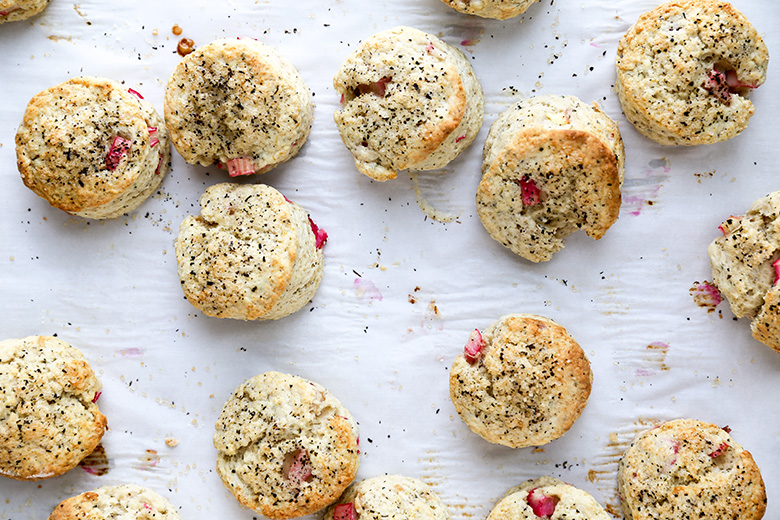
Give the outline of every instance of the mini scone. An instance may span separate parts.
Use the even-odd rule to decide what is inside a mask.
[[[168,133],[154,107],[137,92],[109,79],[93,77],[77,77],[38,93],[29,103],[16,136],[17,165],[24,184],[55,207],[72,214],[88,218],[103,219],[116,217],[134,209],[150,196],[160,184],[169,167],[170,149]]]
[[[473,330],[462,354],[455,359],[451,368],[449,382],[451,399],[459,415],[473,432],[490,442],[516,448],[543,445],[556,439],[568,431],[584,409],[591,391],[592,375],[589,362],[582,349],[563,327],[546,317],[528,314],[511,314],[502,317],[483,331]]]
[[[316,226],[303,208],[287,199],[275,189],[265,185],[222,183],[208,188],[200,198],[201,216],[188,216],[182,223],[175,244],[178,272],[184,293],[190,303],[209,316],[247,320],[266,320],[282,318],[300,309],[314,296],[321,281],[323,268],[323,248],[328,235]]]
[[[217,470],[223,482],[240,503],[272,519],[288,519],[313,513],[335,502],[355,477],[359,461],[358,432],[356,424],[347,409],[321,385],[296,376],[275,372],[268,372],[249,379],[239,386],[225,404],[217,421],[214,445],[218,451]]]
[[[180,520],[181,517],[176,508],[170,502],[153,490],[133,484],[101,487],[64,500],[52,512],[47,520],[107,520],[112,519],[157,520]]]
[[[533,4],[539,0],[442,0],[445,4],[462,13],[488,18],[503,20],[517,16],[523,13]]]
[[[0,24],[10,21],[19,21],[27,19],[43,11],[51,0],[0,0]]]
[[[417,479],[398,475],[372,477],[351,485],[337,503],[328,508],[321,520],[376,520],[399,519],[430,520],[450,520],[451,516],[441,499],[434,493],[429,485]]]
[[[721,0],[672,0],[642,15],[619,42],[616,60],[617,74],[616,89],[626,117],[641,134],[663,145],[695,145],[715,143],[733,138],[745,129],[756,108],[747,97],[749,91],[760,86],[767,78],[768,50],[761,37],[744,15],[728,3]]]
[[[780,352],[780,265],[780,191],[776,191],[754,202],[744,216],[731,216],[718,227],[724,235],[717,238],[708,247],[714,284],[727,299],[735,316],[751,318],[751,330],[754,338]]]
[[[588,493],[556,478],[550,477],[541,477],[534,480],[529,480],[507,491],[503,498],[499,500],[488,515],[487,520],[537,520],[541,518],[549,518],[553,520],[610,520],[611,518],[597,501]]]
[[[0,453],[0,475],[18,480],[34,481],[60,475],[73,468],[99,444],[106,427],[106,418],[100,412],[96,403],[102,386],[80,351],[61,340],[48,336],[31,336],[25,338],[0,341]]]
[[[689,518],[759,520],[764,516],[767,497],[760,471],[751,455],[732,439],[729,429],[692,419],[678,419],[662,424],[658,427],[640,434],[622,456],[618,470],[618,489],[624,515],[627,520],[661,520]]]
[[[297,155],[307,139],[312,125],[314,106],[312,96],[302,77],[290,62],[273,48],[255,40],[246,38],[216,40],[190,53],[179,63],[168,81],[165,96],[165,119],[175,148],[188,163],[208,166],[216,163],[227,168],[231,176],[264,173]]]
[[[617,124],[601,111],[597,105],[589,106],[573,96],[545,95],[525,99],[500,115],[490,128],[483,150],[482,178],[476,194],[478,216],[490,236],[519,256],[534,262],[549,261],[553,254],[564,247],[564,237],[582,228],[591,238],[600,239],[618,218],[620,208],[625,156],[623,144]]]
[[[334,88],[341,96],[341,109],[335,112],[334,118],[343,142],[353,155],[357,169],[374,180],[383,181],[396,178],[398,170],[432,170],[444,167],[470,145],[481,127],[484,113],[484,94],[470,64],[460,51],[432,35],[410,27],[398,27],[372,35],[367,39],[344,61],[334,78]]]

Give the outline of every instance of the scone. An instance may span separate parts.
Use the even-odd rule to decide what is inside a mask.
[[[691,419],[680,419],[664,423],[660,426],[640,434],[622,456],[618,470],[618,488],[624,515],[627,520],[705,519],[716,520],[726,519],[757,520],[763,518],[766,507],[766,492],[759,469],[751,455],[731,438],[729,429]]]
[[[334,78],[334,88],[341,96],[341,109],[335,112],[334,118],[343,142],[353,155],[357,169],[374,180],[383,181],[396,178],[398,170],[431,170],[444,167],[470,145],[481,127],[484,111],[484,94],[470,64],[460,51],[430,34],[408,27],[397,27],[373,35],[364,41],[343,63]]]
[[[67,499],[58,505],[49,516],[47,520],[107,520],[111,519],[136,520],[180,520],[181,516],[172,504],[153,490],[132,484],[112,486],[104,486]]]
[[[520,485],[510,489],[504,496],[493,508],[486,520],[537,520],[541,518],[548,518],[556,520],[610,520],[611,518],[597,501],[588,493],[553,477],[543,477],[533,480],[529,480]]]
[[[582,228],[591,238],[600,239],[617,219],[620,208],[625,156],[623,144],[617,124],[601,111],[597,105],[589,106],[573,96],[545,95],[523,100],[502,114],[491,126],[483,150],[482,178],[476,194],[478,217],[492,238],[522,257],[534,262],[549,261],[553,254],[564,247],[564,237]]]
[[[103,219],[116,217],[134,209],[150,196],[159,185],[168,170],[170,154],[168,133],[154,107],[137,92],[109,79],[93,77],[77,77],[38,93],[29,103],[16,136],[17,165],[25,185],[52,205],[69,213],[88,218]]]
[[[102,386],[80,351],[55,337],[43,336],[32,336],[24,338],[0,341],[0,396],[2,403],[0,410],[0,475],[18,480],[39,480],[60,475],[73,468],[99,444],[106,427],[106,418],[100,412],[96,403]]]
[[[767,79],[768,49],[759,34],[743,14],[726,2],[719,0],[672,0],[642,15],[623,37],[618,46],[616,61],[617,73],[616,89],[627,119],[645,136],[663,145],[695,145],[715,143],[733,138],[745,129],[755,107],[747,97],[749,91],[760,86]]]
[[[323,268],[323,247],[328,235],[315,225],[303,208],[287,199],[275,189],[265,185],[222,183],[208,188],[200,198],[201,216],[188,216],[182,223],[175,245],[179,276],[185,296],[196,307],[209,316],[247,320],[266,320],[282,318],[300,309],[313,297],[321,281]]]
[[[0,0],[0,24],[10,21],[19,21],[27,19],[39,13],[45,9],[50,0]]]
[[[429,485],[417,479],[398,475],[389,475],[370,478],[351,485],[337,503],[329,507],[321,520],[384,520],[393,519],[428,520],[450,520],[451,516],[443,502],[432,490]]]
[[[482,332],[478,330],[473,331],[462,353],[454,360],[450,373],[450,397],[459,415],[472,431],[490,442],[516,448],[542,445],[557,439],[567,431],[581,414],[590,395],[592,375],[589,362],[582,349],[563,327],[549,318],[528,314],[511,314],[502,317]]]
[[[296,376],[275,372],[268,372],[249,379],[239,386],[225,404],[217,421],[214,445],[218,451],[217,470],[223,482],[240,503],[272,519],[288,519],[313,513],[333,503],[353,480],[358,469],[359,455],[357,426],[350,414],[335,397],[319,384]]]
[[[533,4],[539,0],[442,0],[445,4],[462,13],[488,18],[503,20],[517,16],[523,13]]]
[[[266,172],[297,155],[308,137],[313,119],[313,98],[303,79],[291,63],[274,49],[253,39],[236,38],[216,40],[190,53],[179,63],[168,82],[165,95],[165,119],[175,148],[188,163],[208,166],[215,163],[227,168],[231,176],[246,175]]]
[[[751,318],[752,337],[780,352],[780,269],[780,191],[776,191],[754,202],[745,216],[731,216],[718,227],[724,235],[712,241],[708,248],[713,276],[713,282],[720,292],[726,297],[735,316]]]

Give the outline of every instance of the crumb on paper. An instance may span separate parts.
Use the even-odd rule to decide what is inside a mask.
[[[181,442],[177,439],[172,437],[167,437],[165,440],[166,447],[167,446],[172,448],[178,446],[179,442]]]

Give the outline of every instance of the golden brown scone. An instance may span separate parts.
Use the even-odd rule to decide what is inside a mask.
[[[373,35],[364,41],[342,64],[333,81],[335,90],[341,95],[341,109],[335,112],[334,118],[343,142],[353,155],[357,169],[374,180],[383,181],[396,178],[398,170],[430,170],[444,167],[472,143],[482,125],[484,109],[484,94],[469,62],[461,52],[432,35],[409,27],[397,27]]]
[[[197,49],[182,59],[168,81],[165,97],[165,119],[175,147],[187,163],[207,166],[217,163],[227,168],[231,176],[264,173],[297,155],[307,139],[312,125],[314,106],[312,96],[302,77],[290,62],[270,46],[248,38],[218,39]]]
[[[67,499],[58,505],[49,516],[48,520],[157,520],[180,520],[181,516],[173,505],[153,490],[132,484],[112,486],[105,486]]]
[[[208,316],[249,320],[265,320],[282,318],[300,309],[314,296],[322,278],[323,262],[323,247],[328,235],[313,223],[304,209],[287,199],[275,189],[265,185],[222,183],[208,188],[200,199],[201,215],[188,217],[182,222],[175,246],[181,285],[188,300]]]
[[[534,262],[549,261],[553,254],[564,247],[564,237],[582,228],[591,238],[600,239],[617,219],[621,204],[621,189],[624,173],[624,149],[618,126],[595,105],[589,106],[573,96],[545,95],[523,100],[502,114],[492,125],[484,146],[482,176],[476,195],[478,216],[492,238],[522,257]]]
[[[547,518],[555,520],[610,520],[610,517],[603,508],[590,494],[556,478],[550,477],[542,477],[527,481],[507,491],[503,498],[495,505],[486,520],[537,520],[541,518]]]
[[[417,479],[398,475],[389,475],[370,478],[351,485],[335,504],[328,508],[321,520],[399,520],[403,519],[416,520],[451,520],[451,516],[442,500],[434,493],[429,485]]]
[[[218,451],[217,470],[223,482],[240,503],[272,519],[288,519],[313,513],[333,503],[354,479],[359,464],[358,433],[357,426],[347,409],[321,385],[296,376],[275,372],[267,372],[245,381],[227,401],[217,421],[214,445]]]
[[[708,248],[714,284],[727,299],[735,316],[750,318],[754,338],[780,352],[780,289],[778,285],[778,273],[780,258],[780,190],[754,202],[745,216],[730,216],[719,227],[723,234],[712,242]]]
[[[50,0],[0,0],[0,24],[10,21],[18,21],[27,19],[39,13],[45,9]]]
[[[751,454],[734,441],[728,430],[712,424],[690,419],[679,419],[664,423],[660,426],[640,434],[622,456],[618,471],[618,488],[624,515],[627,520],[649,520],[692,519],[720,520],[724,519],[759,520],[764,516],[767,498],[761,474]]]
[[[80,351],[55,337],[43,336],[32,336],[24,338],[0,341],[0,470],[0,475],[18,480],[39,480],[60,475],[73,468],[99,444],[106,427],[106,418],[99,412],[96,400],[100,393],[101,384]]]
[[[109,79],[90,77],[77,77],[38,93],[29,103],[16,136],[17,165],[25,185],[52,205],[69,213],[88,218],[103,219],[116,217],[134,209],[150,196],[160,184],[168,169],[170,154],[168,135],[162,120],[151,105],[135,91]]]
[[[769,55],[767,48],[761,37],[744,15],[728,3],[720,0],[673,0],[643,14],[620,41],[616,60],[617,74],[616,89],[626,117],[642,134],[659,143],[667,145],[690,145],[709,144],[733,138],[745,129],[755,109],[747,94],[765,82]]]
[[[490,442],[516,448],[542,445],[557,439],[567,431],[581,414],[590,395],[592,375],[589,362],[582,349],[563,327],[549,318],[528,314],[511,314],[502,317],[482,332],[474,330],[463,352],[454,360],[450,374],[450,396],[458,413],[471,430]]]
[[[462,13],[488,18],[503,20],[517,16],[523,13],[533,4],[539,0],[442,0],[445,4]]]

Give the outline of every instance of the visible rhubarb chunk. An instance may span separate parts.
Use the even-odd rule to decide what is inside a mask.
[[[478,328],[471,332],[471,333],[467,342],[464,348],[464,356],[467,362],[472,365],[478,362],[482,355],[482,351],[486,344],[482,335]]]
[[[4,17],[13,12],[19,9],[20,9],[20,5],[14,4],[4,10],[0,10],[0,17]]]
[[[537,516],[541,518],[550,518],[554,512],[559,499],[557,496],[551,496],[545,495],[542,491],[537,488],[533,488],[528,492],[527,501],[533,512]]]
[[[541,203],[541,191],[537,186],[533,180],[526,176],[517,181],[521,189],[522,200],[524,205],[529,206],[537,205]]]
[[[348,502],[350,503],[339,504],[334,507],[334,520],[355,520],[356,517],[353,502]]]
[[[724,442],[725,443],[721,443],[717,449],[708,455],[712,458],[715,458],[723,454],[725,451],[729,446],[728,444]]]
[[[780,280],[780,257],[772,263],[772,267],[774,268],[775,272],[775,278],[773,284],[773,285],[777,285]]]
[[[246,175],[250,175],[255,173],[255,166],[252,157],[243,156],[238,158],[232,159],[227,162],[227,166],[230,178],[231,177]]]
[[[312,469],[309,458],[308,453],[305,449],[298,449],[286,455],[283,467],[284,478],[296,484],[300,484],[304,482],[309,482],[313,475]]]
[[[328,238],[328,234],[322,229],[317,226],[309,216],[309,221],[310,225],[315,237],[315,245],[316,249],[322,249],[324,246]]]
[[[353,96],[357,97],[364,94],[373,94],[381,98],[385,97],[387,84],[391,82],[391,78],[386,76],[374,82],[358,85],[353,91]]]
[[[709,93],[717,98],[725,105],[729,105],[731,101],[731,96],[747,89],[753,89],[758,87],[758,85],[743,82],[739,80],[736,70],[728,68],[725,72],[713,67],[707,74],[702,87]]]
[[[106,168],[111,171],[115,170],[124,156],[126,155],[129,150],[131,145],[131,141],[122,137],[117,135],[113,141],[106,157]]]

